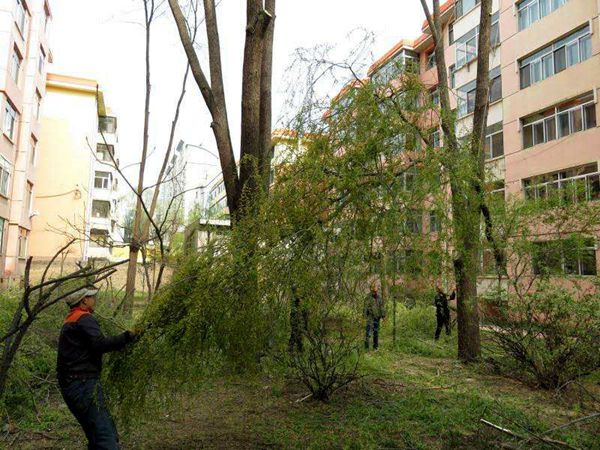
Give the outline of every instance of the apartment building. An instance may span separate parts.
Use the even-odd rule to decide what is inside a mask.
[[[36,261],[46,261],[71,239],[75,237],[76,241],[69,249],[67,259],[71,261],[86,261],[91,258],[111,258],[113,244],[121,240],[117,224],[118,196],[118,173],[115,166],[119,163],[117,119],[105,105],[103,92],[99,88],[98,81],[62,75],[48,74],[38,154],[36,163],[37,181],[34,201],[36,212],[30,242],[30,253]]]
[[[29,242],[32,226],[32,219],[35,215],[34,194],[37,188],[36,173],[36,161],[41,131],[40,114],[42,101],[46,93],[46,68],[52,57],[48,42],[48,34],[51,17],[50,5],[47,0],[0,0],[0,124],[2,132],[0,138],[0,278],[4,280],[22,275],[29,252]]]
[[[200,145],[190,144],[180,140],[172,153],[165,184],[162,186],[160,195],[161,203],[167,205],[174,196],[180,201],[184,223],[188,223],[189,219],[195,215],[206,215],[207,196],[213,182],[217,179],[220,172],[219,156],[215,153]]]
[[[600,199],[600,130],[598,126],[598,90],[600,86],[600,45],[599,20],[600,2],[596,0],[494,0],[492,8],[492,51],[490,57],[490,101],[486,147],[486,158],[497,194],[531,199],[546,198],[557,190],[564,190],[576,183],[582,190],[575,202]],[[457,109],[458,118],[457,132],[460,137],[471,130],[475,98],[480,0],[450,0],[441,6],[445,57],[448,68],[452,107]],[[434,103],[440,99],[436,92],[438,82],[433,43],[427,23],[423,23],[423,34],[414,40],[403,39],[372,65],[368,74],[372,80],[385,83],[398,77],[398,68],[408,68],[418,72]],[[592,238],[587,252],[576,261],[562,261],[564,274],[583,275],[597,275],[599,250]]]

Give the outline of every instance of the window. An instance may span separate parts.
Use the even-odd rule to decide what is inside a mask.
[[[544,17],[565,4],[569,0],[523,0],[518,6],[518,19],[519,31],[520,31],[528,27],[538,20]]]
[[[6,219],[2,218],[0,218],[0,254],[4,254],[4,241],[5,233]]]
[[[564,38],[540,50],[519,62],[520,72],[520,81],[521,89],[524,89],[535,83],[541,81],[562,71],[571,66],[591,58],[591,37],[589,25],[586,26]]]
[[[110,238],[108,230],[90,229],[90,247],[95,248],[104,248],[110,246]]]
[[[422,212],[418,210],[412,210],[408,212],[408,216],[404,223],[405,225],[405,229],[408,233],[419,234],[422,232],[422,223],[423,221]]]
[[[400,176],[401,187],[403,191],[407,192],[412,191],[414,186],[417,174],[417,169],[413,166],[408,169],[403,173]]]
[[[16,124],[18,115],[11,103],[7,99],[5,108],[4,127],[4,132],[7,137],[12,141],[14,141],[16,137]]]
[[[449,79],[450,77],[449,85],[450,83],[450,88],[454,89],[456,84],[456,70],[455,65],[451,65],[449,69],[449,74],[450,72]]]
[[[533,270],[534,274],[539,275],[554,275],[558,274],[565,275],[588,276],[597,275],[596,260],[596,245],[593,238],[583,238],[580,236],[574,236],[569,239],[539,242],[534,243],[534,247],[532,256]]]
[[[112,162],[111,154],[113,157],[114,155],[114,146],[112,145],[101,144],[97,144],[96,156],[99,161],[108,162]]]
[[[29,233],[26,229],[22,228],[19,228],[18,247],[18,257],[21,258],[25,258],[27,257],[28,249],[28,241]]]
[[[97,200],[93,200],[92,205],[92,217],[97,218],[108,218],[110,214],[110,202],[106,201]]]
[[[35,117],[39,122],[40,118],[41,105],[42,99],[40,93],[37,91],[36,90],[35,96],[36,100],[35,107]]]
[[[526,200],[538,202],[551,207],[567,203],[575,203],[579,202],[592,201],[600,199],[600,176],[596,163],[593,163],[546,174],[523,180],[523,187]]]
[[[448,26],[449,44],[450,45],[452,45],[454,42],[454,31],[453,26],[454,28],[454,22],[450,22]]]
[[[497,13],[492,16],[492,20],[490,32],[490,39],[491,47],[492,49],[500,45],[500,38],[499,17],[499,13]]]
[[[10,181],[12,169],[12,166],[8,160],[0,155],[0,195],[7,197],[9,192],[10,186]]]
[[[23,3],[22,0],[16,0],[16,19],[15,19],[18,27],[22,35],[25,35],[25,28],[27,12]]]
[[[47,36],[48,35],[50,22],[50,12],[48,8],[48,7],[47,3],[44,7],[44,15],[45,13],[44,20],[44,32]]]
[[[31,137],[30,144],[30,163],[33,167],[35,165],[36,161],[37,146],[37,142],[34,137]]]
[[[504,155],[503,130],[503,126],[501,121],[488,127],[486,131],[485,150],[485,159],[491,159],[496,158]]]
[[[428,70],[436,66],[436,61],[435,50],[428,55],[427,60],[427,64],[426,69]]]
[[[457,45],[456,48],[456,63],[457,69],[465,65],[476,58],[477,54],[478,40],[478,27],[475,27],[467,33],[456,40]]]
[[[490,71],[490,89],[489,94],[490,100],[489,98],[490,103],[500,100],[502,97],[502,83],[500,65]]]
[[[431,91],[430,94],[431,101],[433,105],[438,106],[440,105],[440,94],[437,88],[436,90]]]
[[[431,133],[430,140],[431,144],[433,148],[440,148],[441,146],[440,130],[436,130]]]
[[[95,174],[94,187],[98,189],[110,189],[111,174],[108,172],[96,171]]]
[[[458,89],[458,116],[463,117],[473,112],[475,106],[476,84],[476,80],[474,80],[459,88]]]
[[[462,16],[471,10],[478,4],[480,3],[480,0],[457,0],[456,3],[456,17],[460,17]]]
[[[456,40],[456,63],[457,69],[476,59],[477,55],[479,31],[479,26],[475,27]],[[499,12],[496,12],[491,19],[491,31],[490,40],[492,48],[500,44],[499,25]]]
[[[429,218],[429,224],[430,232],[432,233],[439,232],[441,229],[441,225],[439,216],[436,211],[430,211]]]
[[[588,93],[571,101],[557,106],[531,116],[522,120],[523,148],[525,149],[546,142],[567,136],[571,134],[591,128],[596,127],[596,107],[592,93]]]
[[[11,78],[16,85],[18,85],[19,81],[22,63],[23,58],[22,57],[16,48],[14,48],[12,57],[10,73],[11,74]]]
[[[503,206],[505,202],[505,184],[504,180],[497,180],[489,183],[487,187],[488,191],[489,199],[497,205],[499,201]]]
[[[114,134],[116,131],[117,125],[117,121],[115,117],[110,117],[106,116],[104,117],[99,117],[99,132],[103,133],[107,133]]]
[[[372,81],[377,84],[387,84],[392,80],[398,77],[404,70],[411,72],[418,73],[419,69],[419,61],[418,54],[409,50],[403,49],[397,54],[371,74]]]
[[[42,74],[44,70],[45,63],[46,57],[44,50],[40,47],[40,52],[38,62],[38,70],[40,74]]]
[[[27,217],[28,216],[32,215],[31,214],[33,203],[33,184],[29,182],[27,182],[27,186],[26,199],[25,204]]]

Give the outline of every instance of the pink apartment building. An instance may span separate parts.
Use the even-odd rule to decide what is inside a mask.
[[[32,221],[35,214],[33,199],[35,188],[35,168],[37,143],[40,137],[40,109],[46,86],[46,66],[52,60],[47,38],[51,14],[48,0],[0,0],[0,124],[2,132],[0,138],[0,279],[4,280],[19,276],[22,272],[28,253],[28,244]]]
[[[600,138],[598,96],[600,85],[600,0],[494,0],[492,10],[492,52],[490,58],[490,73],[491,85],[486,152],[487,163],[496,180],[495,186],[499,194],[523,196],[533,199],[546,197],[554,189],[563,189],[575,181],[584,188],[585,200],[600,199]],[[458,135],[467,134],[472,124],[472,112],[474,108],[478,27],[480,13],[479,0],[450,0],[441,6],[445,55],[449,71],[452,106],[458,108]],[[437,79],[432,39],[425,22],[422,35],[415,40],[402,40],[370,67],[368,75],[375,81],[387,83],[397,77],[398,64],[413,64],[435,102]],[[597,275],[598,247],[592,238],[585,254],[576,261],[562,261],[564,274],[581,275]]]

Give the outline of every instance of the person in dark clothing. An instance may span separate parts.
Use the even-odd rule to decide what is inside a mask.
[[[382,297],[378,293],[377,284],[371,284],[370,292],[365,300],[364,315],[366,319],[365,350],[369,349],[371,334],[373,337],[373,349],[377,350],[379,346],[379,334],[380,322],[385,316],[385,311]]]
[[[442,290],[440,286],[436,286],[436,294],[434,302],[436,310],[436,317],[437,325],[435,333],[435,340],[438,340],[443,326],[445,327],[447,336],[451,334],[450,321],[450,312],[448,302],[455,299],[455,294],[454,290],[449,298],[448,298],[447,294]]]
[[[119,335],[108,337],[103,335],[96,319],[93,314],[95,308],[97,289],[93,287],[86,287],[73,294],[67,301],[71,309],[66,317],[60,333],[58,346],[57,369],[57,376],[61,393],[69,409],[82,427],[88,440],[88,450],[119,450],[117,430],[105,403],[102,387],[99,381],[102,368],[102,355],[107,352],[118,351],[134,340],[138,333],[127,331]]]

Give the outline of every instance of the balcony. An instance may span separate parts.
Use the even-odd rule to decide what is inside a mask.
[[[546,182],[533,184],[532,180],[524,180],[524,186],[525,198],[532,201],[538,202],[551,207],[580,202],[591,201],[600,199],[600,172],[596,171],[566,178],[561,178]],[[555,177],[560,177],[560,174],[556,174]]]

